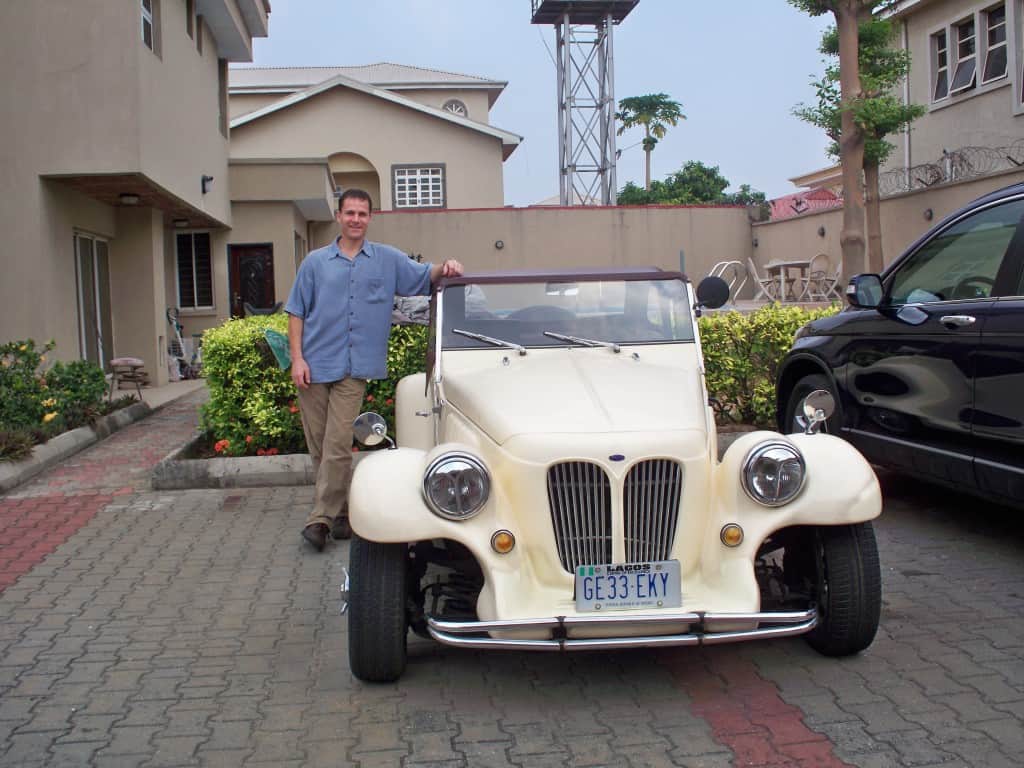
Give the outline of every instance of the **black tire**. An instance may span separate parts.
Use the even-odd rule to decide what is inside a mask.
[[[836,410],[825,422],[820,431],[831,434],[838,435],[840,430],[839,397],[829,379],[824,374],[811,374],[800,378],[792,389],[786,402],[785,417],[781,431],[785,433],[803,432],[804,430],[797,422],[798,414],[802,419],[802,413],[799,409],[800,403],[810,392],[820,389],[827,390],[832,395],[836,402]]]
[[[407,617],[406,576],[408,561],[408,546],[404,544],[384,544],[367,541],[354,534],[350,544],[349,647],[349,662],[352,673],[360,680],[371,682],[390,682],[399,678],[406,667],[408,622]]]
[[[816,586],[819,624],[804,637],[814,649],[825,656],[844,656],[861,652],[873,642],[879,623],[881,606],[881,575],[876,541],[871,522],[844,526],[822,526],[817,529],[814,544],[818,574]]]

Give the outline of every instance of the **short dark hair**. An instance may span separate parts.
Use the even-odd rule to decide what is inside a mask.
[[[362,200],[366,201],[371,211],[373,207],[371,196],[364,190],[356,188],[351,188],[344,191],[339,198],[338,203],[338,210],[341,211],[344,203],[347,199]]]

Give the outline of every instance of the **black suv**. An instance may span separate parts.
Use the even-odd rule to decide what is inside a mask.
[[[1024,184],[1017,184],[978,199],[936,225],[880,274],[855,275],[847,289],[848,307],[837,315],[810,323],[798,331],[794,345],[781,366],[777,382],[777,419],[782,432],[799,430],[803,417],[796,406],[809,391],[821,388],[831,390],[839,405],[826,427],[855,445],[871,462],[1007,504],[1024,508]]]

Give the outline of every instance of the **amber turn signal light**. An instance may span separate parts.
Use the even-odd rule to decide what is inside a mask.
[[[499,530],[492,535],[491,540],[492,549],[499,554],[507,554],[515,547],[515,537],[509,530]]]
[[[742,528],[736,524],[730,523],[722,527],[720,534],[720,538],[723,544],[728,547],[735,547],[741,544],[744,536]]]

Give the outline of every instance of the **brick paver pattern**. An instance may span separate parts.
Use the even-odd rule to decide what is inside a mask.
[[[147,485],[148,470],[195,429],[195,402],[184,399],[121,432],[0,500],[0,553],[7,585],[0,595],[0,766],[462,766],[707,766],[1018,766],[1024,743],[1024,527],[1013,517],[962,509],[963,500],[939,494],[910,496],[901,483],[887,489],[887,513],[877,522],[885,589],[882,630],[869,651],[851,659],[823,659],[798,639],[708,648],[566,655],[467,652],[411,637],[408,673],[394,685],[366,685],[353,680],[346,663],[346,619],[338,613],[338,585],[348,558],[348,545],[334,542],[320,555],[303,547],[297,533],[313,499],[309,487],[153,493]]]

